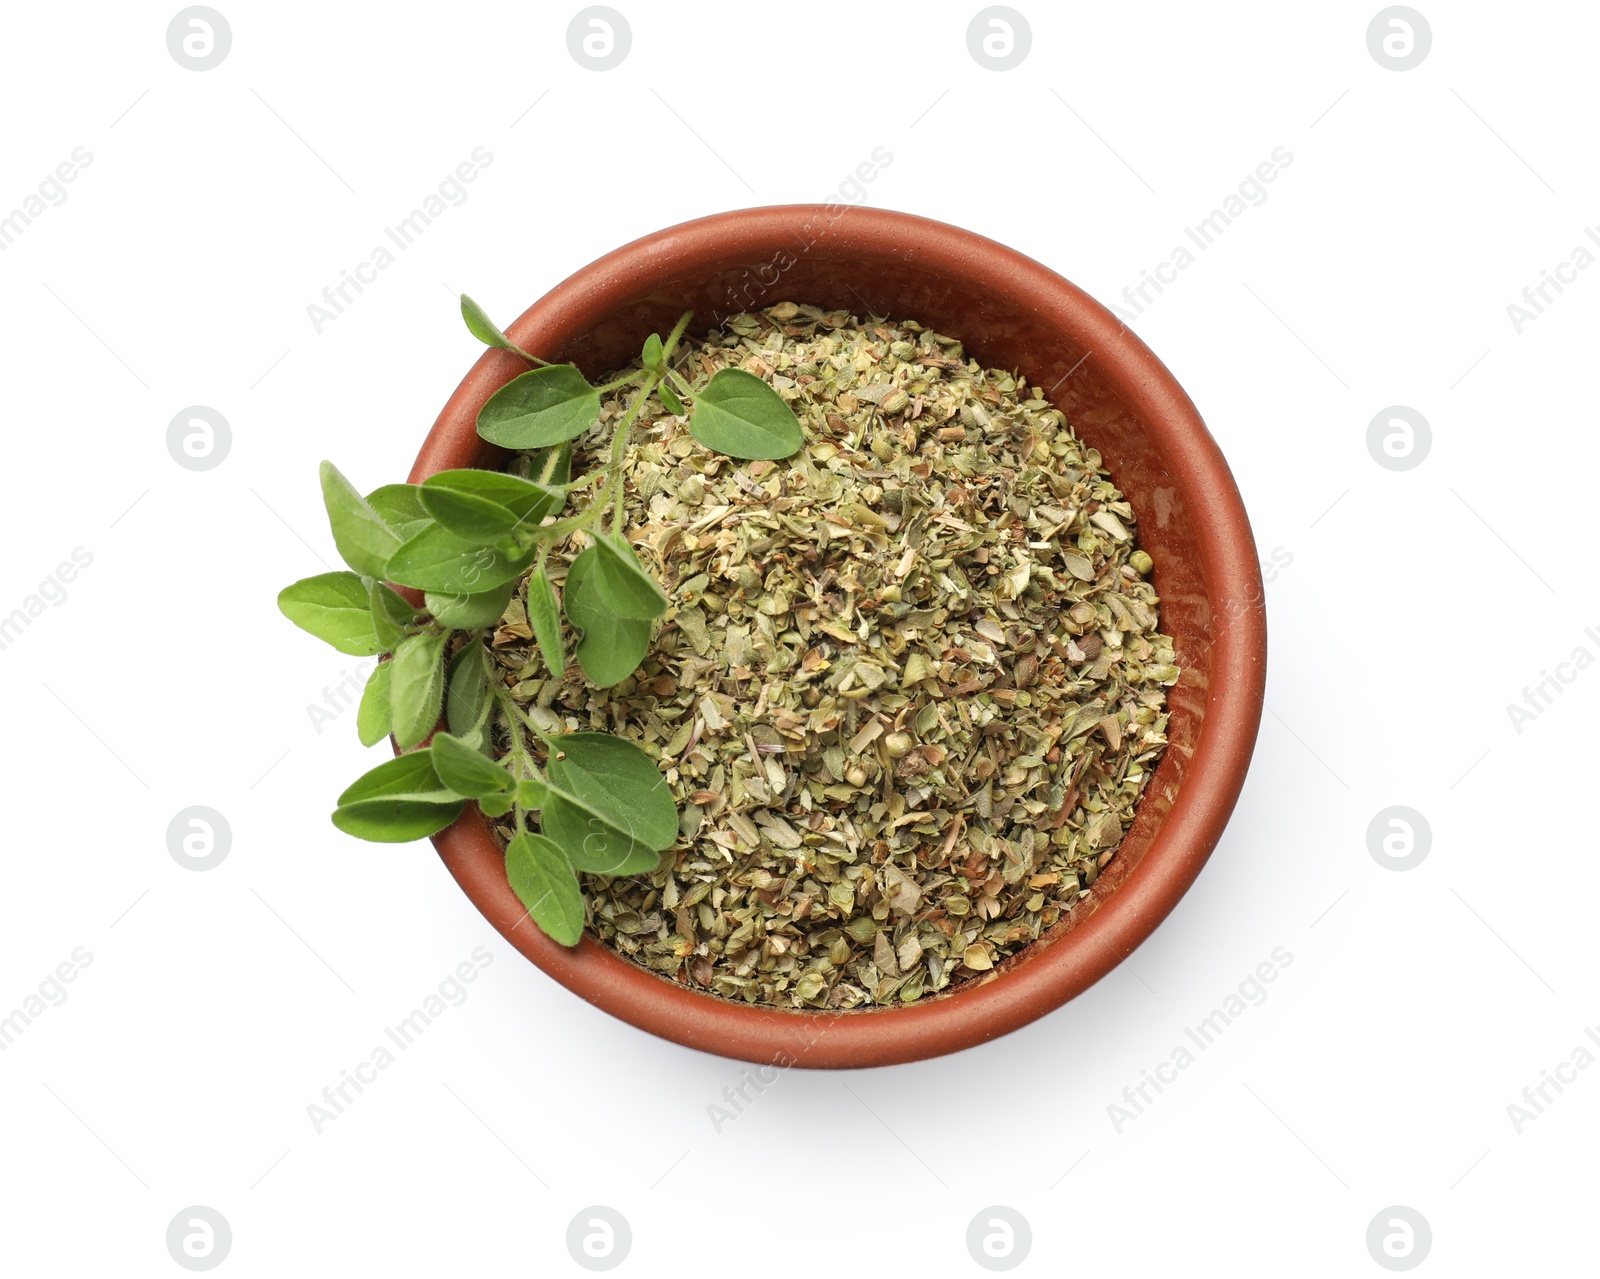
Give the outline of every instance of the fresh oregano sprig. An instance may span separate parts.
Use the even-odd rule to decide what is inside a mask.
[[[461,312],[471,334],[534,365],[491,396],[477,415],[482,438],[532,457],[525,475],[472,469],[444,470],[419,485],[389,484],[363,496],[329,461],[321,464],[322,491],[336,547],[349,568],[297,581],[278,595],[279,608],[290,620],[347,655],[379,656],[356,713],[358,736],[369,747],[391,734],[402,753],[367,772],[340,795],[332,820],[344,832],[377,842],[406,842],[436,833],[455,821],[469,801],[493,819],[512,814],[514,833],[506,851],[508,880],[536,924],[561,945],[578,943],[586,913],[577,872],[616,875],[650,871],[678,836],[680,815],[651,756],[621,737],[592,732],[550,734],[512,700],[487,644],[523,576],[528,578],[527,613],[542,660],[557,679],[567,670],[562,612],[578,635],[574,656],[587,679],[606,687],[629,677],[643,660],[668,597],[626,541],[622,478],[630,430],[652,393],[671,414],[688,414],[690,434],[707,448],[741,459],[784,459],[802,446],[802,431],[793,411],[767,382],[744,370],[722,368],[697,388],[671,365],[692,313],[685,313],[665,340],[653,333],[644,343],[639,368],[597,388],[572,364],[551,364],[517,346],[464,294]],[[613,427],[605,464],[587,475],[571,476],[572,442],[597,427],[604,394],[631,387],[631,399]],[[588,544],[570,564],[560,596],[544,568],[551,548],[576,535]],[[414,608],[389,583],[422,592],[423,608]],[[567,514],[569,500],[588,495],[584,506]],[[500,740],[510,743],[504,758],[494,757]]]

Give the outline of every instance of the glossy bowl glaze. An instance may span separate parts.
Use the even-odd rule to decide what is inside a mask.
[[[573,950],[556,945],[530,922],[507,881],[502,852],[475,806],[434,839],[444,863],[479,910],[521,952],[576,995],[641,1029],[697,1049],[753,1062],[833,1068],[877,1066],[934,1057],[1001,1036],[1053,1010],[1100,979],[1152,933],[1195,879],[1222,834],[1247,773],[1262,710],[1266,647],[1262,583],[1251,529],[1229,469],[1191,401],[1156,356],[1100,304],[1045,266],[991,240],[945,224],[901,213],[830,205],[756,208],[716,215],[659,231],[606,255],[558,285],[506,330],[515,343],[551,360],[573,360],[590,378],[631,361],[649,332],[666,332],[685,309],[695,310],[691,331],[703,332],[731,314],[789,300],[922,322],[957,338],[985,366],[1017,370],[1061,407],[1080,438],[1097,450],[1137,514],[1141,546],[1152,556],[1163,629],[1173,637],[1183,676],[1170,691],[1169,745],[1117,854],[1082,901],[1038,940],[969,985],[905,1006],[844,1012],[780,1010],[739,1003],[693,990],[636,966],[588,936]],[[411,471],[412,483],[451,467],[496,467],[506,456],[475,433],[476,412],[492,393],[527,367],[516,356],[490,349],[473,366],[438,417]]]

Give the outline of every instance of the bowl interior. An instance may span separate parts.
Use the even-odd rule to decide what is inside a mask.
[[[904,214],[798,206],[726,215],[671,229],[619,250],[563,284],[509,328],[514,339],[552,360],[571,359],[591,378],[632,360],[649,332],[666,332],[685,309],[696,313],[690,330],[704,332],[730,315],[785,300],[919,322],[963,340],[968,356],[1021,374],[1063,411],[1081,440],[1097,450],[1137,514],[1139,543],[1152,556],[1163,629],[1172,636],[1183,677],[1170,691],[1169,745],[1118,852],[1084,900],[1038,941],[960,991],[905,1008],[834,1015],[837,1027],[799,1056],[806,1065],[870,1065],[951,1050],[1015,1027],[1084,989],[1142,941],[1188,887],[1216,841],[1243,780],[1258,717],[1265,654],[1260,579],[1249,529],[1232,478],[1192,405],[1158,360],[1100,305],[1036,262],[966,232]],[[411,478],[448,466],[495,465],[503,455],[472,430],[477,405],[525,367],[513,356],[490,351],[447,406]],[[674,998],[688,996],[707,1020],[699,1037],[668,1022],[668,1037],[754,1060],[774,1060],[769,1041],[788,1019],[819,1016],[751,1008],[683,989],[644,970],[632,970]],[[527,954],[612,1011],[644,1025],[609,997],[582,990],[587,977],[507,933]],[[1197,789],[1190,775],[1208,758],[1211,776]],[[1173,830],[1173,808],[1189,810],[1185,830]],[[1220,712],[1229,723],[1214,734],[1207,721]],[[633,967],[590,941],[610,964]],[[869,1019],[879,1024],[872,1032],[845,1029]]]

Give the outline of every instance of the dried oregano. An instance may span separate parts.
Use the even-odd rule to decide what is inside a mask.
[[[630,742],[652,760],[679,811],[677,836],[652,872],[584,878],[589,928],[627,957],[688,986],[752,1002],[823,1009],[911,1001],[986,971],[1061,918],[1112,858],[1165,744],[1165,690],[1179,675],[1128,503],[1040,390],[964,357],[961,343],[911,322],[856,318],[786,301],[670,351],[673,378],[637,395],[652,353],[600,389],[590,426],[559,465],[562,480],[604,472],[622,513],[610,530],[554,539],[486,636],[497,694],[515,707],[492,739],[517,772],[538,766],[504,727],[522,720],[557,742],[563,733]],[[737,377],[737,392],[773,387],[797,416],[805,447],[740,463],[709,426],[708,391]],[[656,621],[583,611],[603,557],[631,552],[665,597]],[[548,454],[526,453],[512,469],[550,480]]]

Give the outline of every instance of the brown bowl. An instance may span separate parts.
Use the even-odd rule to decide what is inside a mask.
[[[1193,882],[1222,834],[1248,770],[1263,702],[1266,643],[1263,592],[1252,533],[1232,474],[1194,406],[1163,364],[1103,306],[1041,264],[981,236],[925,218],[868,208],[818,205],[758,208],[711,216],[654,233],[614,251],[563,281],[507,329],[514,342],[551,360],[573,360],[591,378],[630,361],[649,332],[665,333],[686,308],[702,332],[730,314],[789,300],[919,321],[960,339],[982,364],[1015,370],[1045,389],[1086,443],[1096,448],[1137,513],[1141,544],[1153,559],[1163,627],[1173,638],[1183,675],[1170,694],[1169,745],[1115,858],[1069,915],[984,977],[908,1006],[841,1012],[770,1009],[698,992],[636,966],[586,935],[573,950],[550,941],[531,921],[508,884],[502,852],[475,806],[434,840],[443,861],[478,909],[523,954],[583,999],[633,1025],[690,1047],[752,1062],[832,1068],[878,1066],[936,1057],[1003,1035],[1046,1014],[1098,981],[1149,936]],[[480,439],[474,426],[480,405],[527,366],[515,355],[489,349],[446,403],[409,475],[413,483],[450,467],[497,467],[506,454]]]

